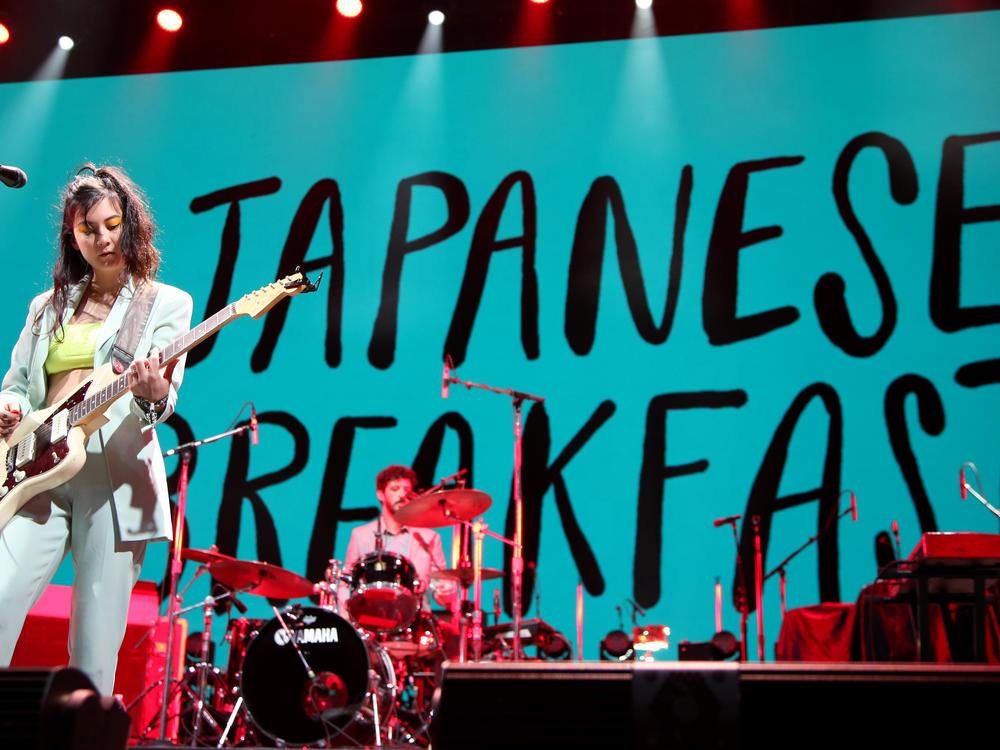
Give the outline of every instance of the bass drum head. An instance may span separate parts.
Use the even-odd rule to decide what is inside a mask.
[[[316,675],[315,680],[309,678],[306,668],[277,617],[263,626],[247,648],[242,667],[240,686],[243,698],[254,722],[267,735],[286,744],[310,744],[339,738],[341,730],[358,717],[369,689],[369,645],[349,622],[335,613],[319,608],[304,608],[282,615],[304,658]]]

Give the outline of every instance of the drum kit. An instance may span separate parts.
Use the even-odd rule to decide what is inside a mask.
[[[331,560],[323,582],[315,583],[281,567],[262,562],[238,560],[214,550],[184,549],[181,557],[202,564],[226,592],[180,612],[204,607],[206,635],[211,633],[212,611],[228,599],[244,610],[235,595],[247,593],[274,599],[294,599],[318,594],[319,606],[292,604],[269,620],[242,618],[230,620],[225,638],[230,648],[225,671],[211,663],[210,638],[201,638],[199,662],[187,667],[185,677],[175,686],[182,698],[178,739],[192,746],[239,746],[264,744],[330,747],[394,744],[428,746],[433,694],[443,660],[465,660],[473,637],[475,658],[482,658],[481,613],[472,609],[468,591],[485,580],[502,577],[501,571],[481,567],[481,543],[473,565],[466,542],[459,567],[431,572],[430,579],[456,581],[462,594],[456,611],[436,614],[423,609],[425,586],[410,559],[389,551],[376,551],[359,559],[347,575],[338,560]],[[488,509],[492,501],[485,493],[461,487],[425,492],[396,513],[405,526],[429,528],[461,524],[464,529],[483,525],[469,522]],[[500,638],[486,642],[486,657],[499,661],[511,657]]]

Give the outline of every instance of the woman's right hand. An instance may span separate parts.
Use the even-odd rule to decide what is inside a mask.
[[[4,401],[0,401],[0,438],[5,439],[9,438],[18,425],[22,416],[19,404],[13,400],[8,399]]]

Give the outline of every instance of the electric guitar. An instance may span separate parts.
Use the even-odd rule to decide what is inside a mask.
[[[88,437],[109,421],[103,414],[114,401],[130,391],[135,382],[131,373],[115,374],[110,363],[100,367],[70,395],[57,404],[27,414],[7,440],[0,440],[0,530],[33,496],[69,481],[81,469],[86,459],[85,445]],[[241,316],[261,317],[283,298],[314,290],[318,287],[299,271],[242,297],[174,340],[159,353],[159,368],[164,367]]]

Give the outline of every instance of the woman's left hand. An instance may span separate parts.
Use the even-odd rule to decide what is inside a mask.
[[[151,402],[156,402],[162,399],[168,394],[170,384],[169,377],[173,368],[172,365],[167,367],[165,372],[161,372],[159,366],[159,356],[158,349],[152,349],[148,358],[134,360],[130,368],[134,384],[131,390],[134,395]]]

